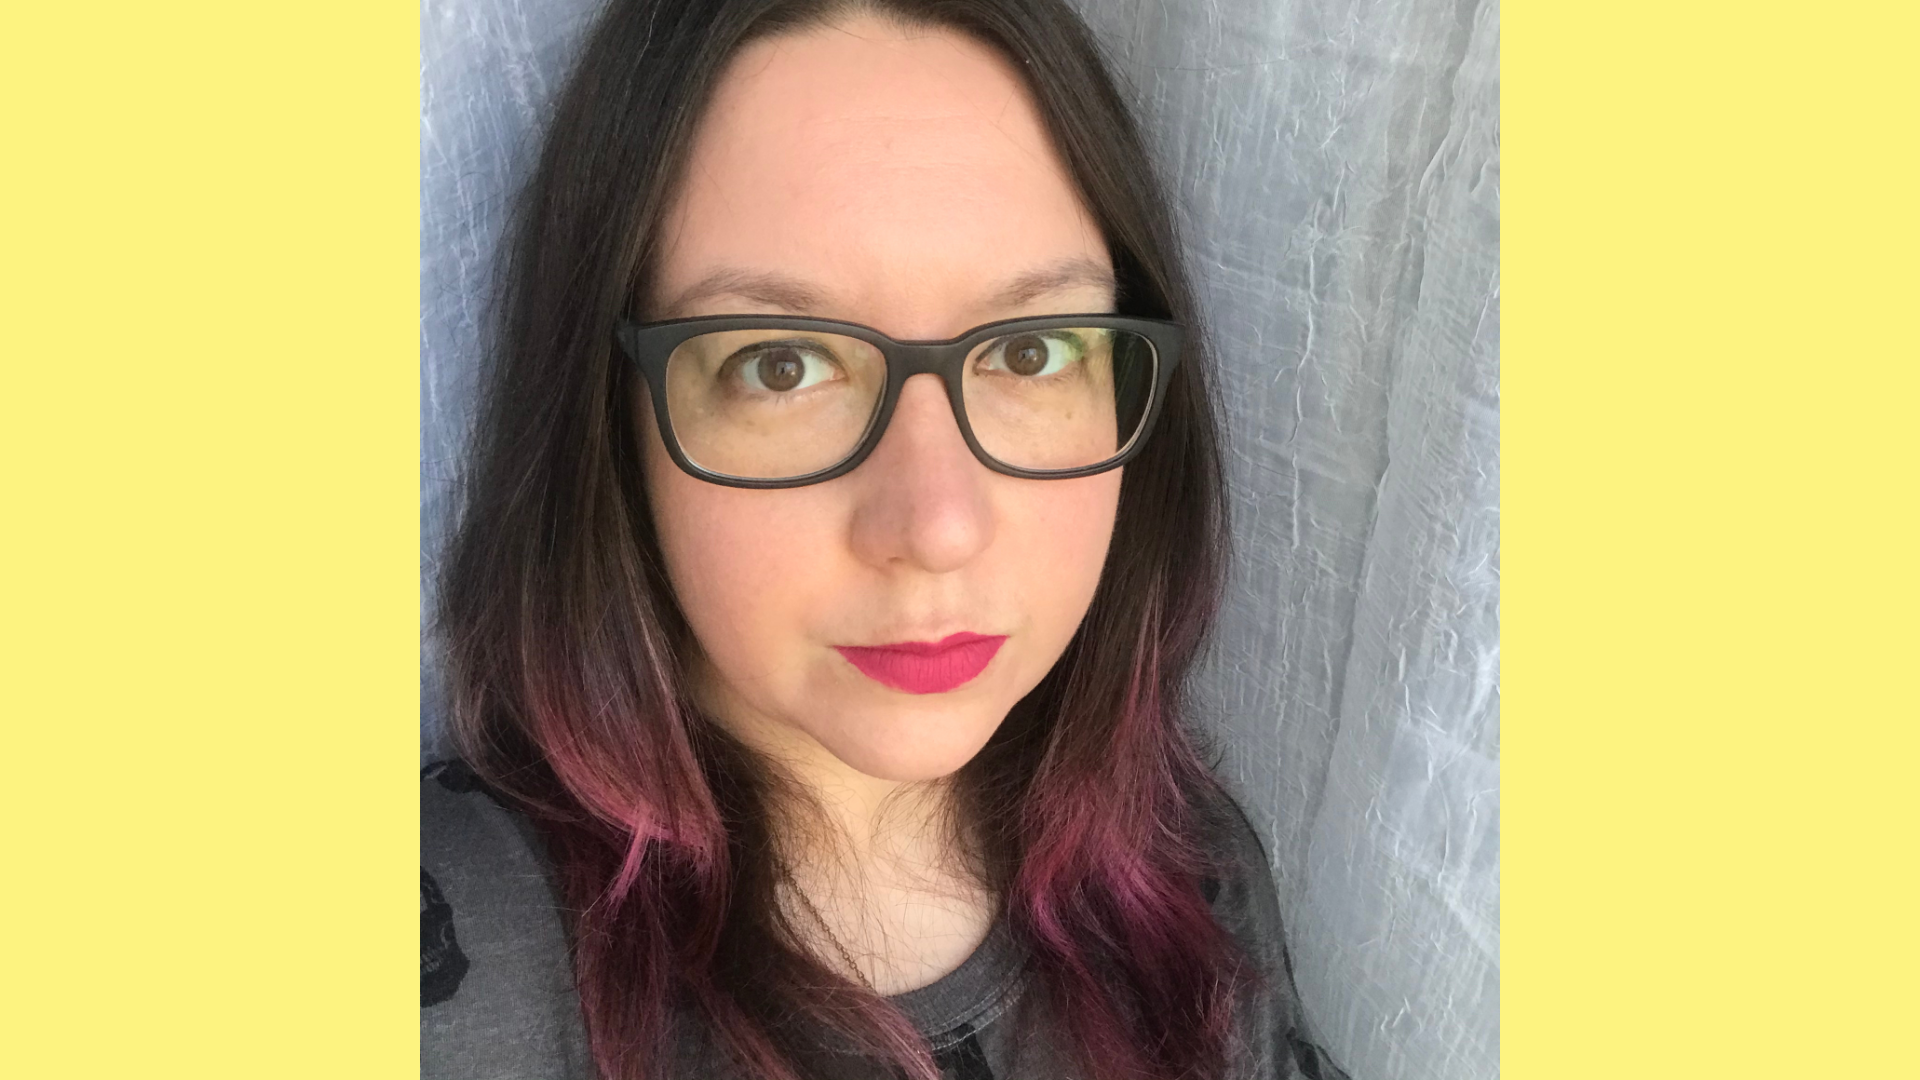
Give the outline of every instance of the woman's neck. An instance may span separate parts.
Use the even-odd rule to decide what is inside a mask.
[[[804,733],[783,725],[725,723],[734,736],[783,773],[793,789],[773,809],[773,835],[788,879],[780,898],[788,921],[809,951],[827,965],[885,995],[925,986],[959,966],[983,941],[996,912],[996,902],[979,881],[954,818],[950,784],[943,780],[913,782],[879,779],[853,769]]]

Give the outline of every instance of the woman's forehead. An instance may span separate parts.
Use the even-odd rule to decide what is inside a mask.
[[[1074,264],[1108,266],[1107,252],[1017,74],[999,53],[957,34],[865,20],[756,42],[730,64],[700,125],[665,236],[654,300],[664,304],[718,278],[785,282],[792,298],[812,297],[839,310],[807,312],[855,319],[883,310],[896,320],[937,322],[963,317],[960,307],[995,318],[1010,289]],[[762,294],[733,303],[710,292],[704,311],[765,310]],[[1069,274],[1069,286],[1093,286],[1072,297],[1081,305],[1099,301],[1097,275]],[[938,336],[946,330],[926,325],[893,327],[902,334]]]

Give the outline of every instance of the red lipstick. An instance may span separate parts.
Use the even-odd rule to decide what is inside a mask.
[[[951,635],[938,642],[907,642],[877,646],[835,646],[836,650],[865,675],[891,688],[914,694],[930,694],[950,691],[972,680],[983,671],[1006,639],[1005,635],[989,636],[964,632]]]

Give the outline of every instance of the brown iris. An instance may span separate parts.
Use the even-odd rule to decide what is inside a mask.
[[[764,353],[756,362],[761,383],[768,389],[775,391],[786,391],[795,388],[805,375],[805,364],[798,351],[792,348],[777,348]]]
[[[1010,339],[1004,347],[1005,362],[1007,369],[1016,374],[1026,376],[1034,375],[1044,369],[1048,360],[1047,343],[1040,337],[1032,334]]]

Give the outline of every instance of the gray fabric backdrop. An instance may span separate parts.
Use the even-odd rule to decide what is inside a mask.
[[[1498,0],[1077,0],[1129,87],[1174,192],[1223,374],[1237,549],[1228,604],[1199,689],[1222,736],[1228,775],[1271,846],[1301,993],[1320,1039],[1357,1080],[1491,1077],[1498,1075]],[[508,201],[533,152],[544,107],[599,0],[424,0],[422,11],[422,571],[429,588],[465,422],[493,251]],[[441,702],[431,640],[422,651],[423,754],[435,753]]]

